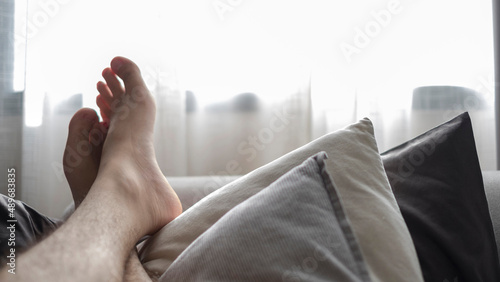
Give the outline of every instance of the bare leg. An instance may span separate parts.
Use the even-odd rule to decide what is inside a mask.
[[[96,179],[86,197],[75,212],[64,225],[46,239],[19,258],[18,271],[14,280],[23,281],[115,281],[122,280],[126,261],[137,240],[146,234],[151,234],[180,214],[181,210],[180,202],[159,169],[154,156],[152,136],[155,112],[154,101],[146,88],[136,65],[124,58],[115,58],[111,64],[113,72],[123,79],[126,90],[113,87],[108,80],[109,93],[101,93],[98,99],[100,108],[109,119],[109,129],[103,148],[100,165]]]
[[[102,146],[106,137],[107,129],[104,123],[99,123],[99,118],[93,109],[81,109],[74,115],[69,124],[68,137],[63,158],[63,162],[66,178],[70,186],[76,209],[85,198],[97,176],[102,150]],[[138,258],[137,252],[134,248],[131,252],[126,264],[124,276],[124,281],[151,281]],[[103,72],[108,79],[112,79],[113,74],[107,70]],[[102,89],[106,85],[100,82],[98,88]]]

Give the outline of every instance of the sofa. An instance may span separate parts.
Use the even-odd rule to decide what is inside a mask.
[[[343,129],[319,138],[244,176],[224,176],[167,178],[182,200],[184,212],[138,247],[141,261],[148,272],[162,281],[461,281],[500,281],[500,258],[498,254],[500,231],[500,172],[482,172],[478,161],[470,115],[463,113],[455,118],[386,152],[379,153],[371,121],[366,118]]]
[[[500,258],[497,250],[500,245],[500,171],[481,171],[477,155],[470,116],[464,113],[451,120],[385,152],[379,153],[372,123],[367,118],[311,142],[243,176],[166,177],[182,202],[183,213],[154,234],[137,244],[140,261],[150,276],[161,281],[420,281],[500,281]],[[17,210],[27,221],[18,223],[24,231],[17,234],[18,242],[28,245],[43,237],[45,230],[54,228],[61,223],[41,215],[19,202]]]

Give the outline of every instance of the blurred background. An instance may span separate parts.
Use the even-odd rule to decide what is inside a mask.
[[[379,150],[383,152],[465,111],[471,114],[482,170],[496,170],[494,112],[494,82],[492,9],[490,0],[444,0],[440,1],[380,0],[333,1],[329,0],[203,0],[120,0],[0,0],[0,44],[1,186],[6,188],[8,167],[16,167],[17,198],[50,216],[59,217],[72,198],[63,173],[62,158],[70,117],[81,107],[95,108],[96,86],[102,70],[115,55],[127,56],[137,62],[148,85],[156,98],[158,107],[155,142],[158,161],[166,176],[231,175],[244,174],[316,138],[366,117],[373,121]]]

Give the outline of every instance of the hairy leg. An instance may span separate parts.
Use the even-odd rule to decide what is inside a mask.
[[[68,136],[66,147],[63,158],[63,165],[65,169],[65,175],[71,189],[76,209],[84,199],[96,178],[99,166],[102,150],[102,146],[106,137],[107,130],[106,123],[109,122],[109,117],[105,116],[105,110],[107,113],[107,105],[101,105],[104,110],[101,114],[104,116],[105,121],[100,123],[97,115],[93,109],[80,109],[72,118],[69,125]],[[133,249],[127,261],[124,274],[124,281],[151,281],[139,260],[135,249]],[[103,78],[112,84],[117,81],[113,73],[108,68],[103,71]],[[110,90],[106,83],[99,82],[97,88],[101,92]]]
[[[94,183],[83,201],[75,212],[61,228],[19,258],[18,263],[19,271],[14,280],[24,281],[122,281],[126,262],[136,242],[143,236],[156,231],[181,213],[181,206],[177,196],[161,173],[155,159],[152,139],[155,111],[154,99],[146,88],[136,65],[127,59],[117,57],[111,63],[111,72],[116,74],[124,81],[125,89],[116,87],[108,82],[109,92],[100,92],[97,103],[109,121],[109,130],[103,146],[98,172]]]

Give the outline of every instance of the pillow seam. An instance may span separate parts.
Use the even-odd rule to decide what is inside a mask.
[[[338,219],[339,224],[345,237],[349,247],[356,261],[357,269],[359,273],[358,274],[363,281],[372,281],[368,272],[365,261],[360,248],[359,249],[359,244],[351,227],[347,216],[344,210],[338,193],[337,192],[336,186],[332,178],[326,168],[326,164],[325,159],[329,158],[326,152],[320,152],[315,158],[319,168],[324,187],[327,193],[334,212],[334,216]]]

